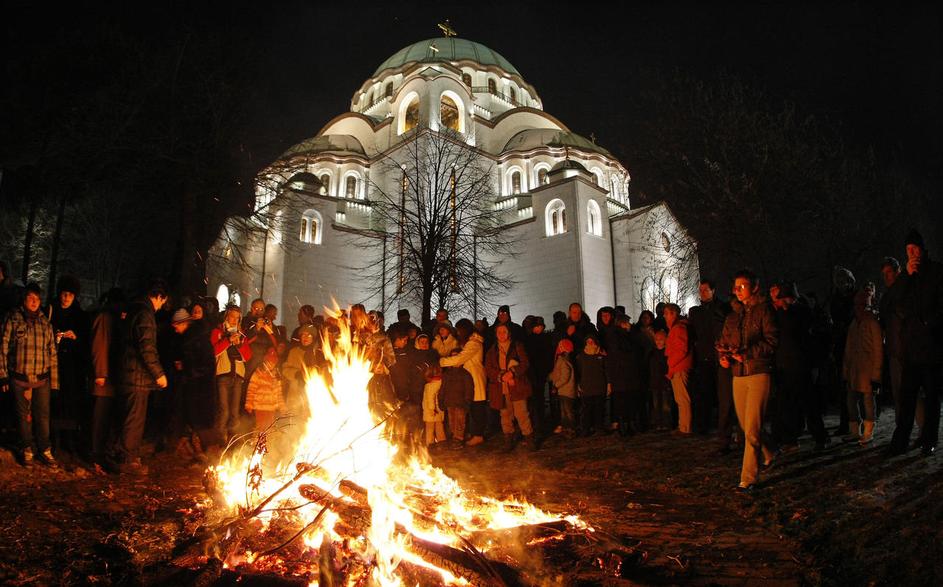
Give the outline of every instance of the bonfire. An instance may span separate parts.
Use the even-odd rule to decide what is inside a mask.
[[[504,500],[473,494],[431,464],[425,450],[408,449],[393,432],[398,405],[372,406],[368,385],[373,374],[365,350],[352,342],[349,326],[341,318],[339,339],[321,342],[329,367],[325,373],[309,372],[306,379],[307,418],[287,453],[278,460],[272,446],[288,437],[283,420],[224,453],[219,464],[207,469],[205,484],[214,496],[214,507],[223,509],[228,519],[185,545],[175,563],[193,568],[211,559],[240,574],[267,574],[321,586],[348,585],[516,585],[558,583],[561,577],[542,572],[542,548],[578,535],[589,539],[595,530],[576,516],[550,513],[520,500]]]

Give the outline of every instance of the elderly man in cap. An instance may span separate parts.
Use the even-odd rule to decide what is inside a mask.
[[[918,394],[922,388],[925,395],[925,417],[921,433],[914,446],[920,448],[923,456],[934,454],[937,445],[940,413],[940,389],[943,384],[943,288],[943,266],[930,259],[922,236],[915,229],[907,235],[905,243],[907,256],[906,271],[899,277],[901,289],[897,309],[901,318],[901,352],[902,356],[901,411],[888,452],[889,456],[903,454],[907,449],[914,422]]]
[[[21,459],[24,466],[32,466],[35,435],[35,447],[49,466],[56,467],[56,461],[51,452],[49,436],[49,404],[51,391],[59,388],[56,340],[53,328],[47,318],[40,312],[41,290],[37,284],[31,283],[26,286],[22,304],[9,312],[0,328],[0,391],[7,392],[13,390],[19,427]]]

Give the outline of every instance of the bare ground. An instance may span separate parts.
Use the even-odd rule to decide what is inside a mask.
[[[571,440],[552,436],[538,452],[500,453],[496,441],[466,452],[444,451],[433,455],[434,462],[469,487],[498,497],[521,496],[548,510],[579,514],[586,522],[634,547],[618,573],[610,560],[546,560],[564,585],[690,584],[701,585],[931,585],[943,583],[940,524],[943,519],[943,457],[922,458],[914,452],[889,460],[879,453],[889,440],[894,414],[885,413],[879,425],[876,442],[869,448],[841,444],[823,453],[812,453],[807,437],[800,452],[780,458],[751,497],[733,491],[739,476],[740,454],[716,457],[714,439],[657,433],[639,435],[625,440],[610,436]],[[130,585],[153,584],[166,575],[166,563],[174,546],[206,522],[203,506],[209,501],[202,487],[203,464],[182,462],[171,453],[148,456],[151,474],[142,478],[93,475],[78,462],[64,461],[62,470],[22,469],[7,451],[0,451],[0,585]]]

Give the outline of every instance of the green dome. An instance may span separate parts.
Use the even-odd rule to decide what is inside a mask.
[[[496,66],[508,73],[520,76],[520,72],[500,54],[485,46],[469,40],[452,37],[439,37],[421,41],[408,46],[398,51],[380,65],[374,73],[374,77],[386,69],[397,68],[412,62],[452,62],[464,60],[470,60],[486,66]],[[434,45],[438,51],[431,50],[430,45]]]
[[[525,151],[543,146],[559,148],[570,147],[585,151],[598,153],[610,158],[615,158],[609,151],[586,138],[572,132],[553,129],[525,129],[514,135],[505,146],[502,152],[515,151]]]

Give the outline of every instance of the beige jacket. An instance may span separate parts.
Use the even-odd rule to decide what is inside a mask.
[[[883,356],[881,328],[876,318],[869,311],[862,319],[854,318],[849,326],[845,347],[843,363],[843,379],[847,382],[850,389],[861,392],[872,391],[871,382],[881,382]]]

